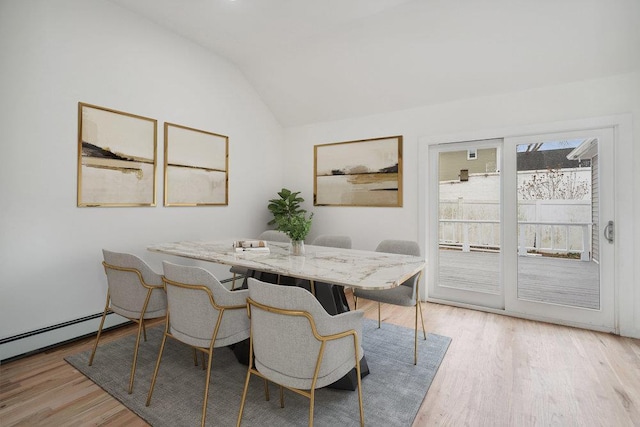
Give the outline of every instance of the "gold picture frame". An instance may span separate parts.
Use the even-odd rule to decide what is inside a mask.
[[[403,202],[402,185],[402,147],[403,137],[399,135],[386,137],[317,145],[314,146],[314,206],[358,206],[381,207],[401,207]]]
[[[228,136],[165,122],[164,131],[164,206],[213,206],[228,205]]]
[[[77,207],[97,207],[156,206],[157,120],[150,118],[85,103],[78,102],[78,122]]]

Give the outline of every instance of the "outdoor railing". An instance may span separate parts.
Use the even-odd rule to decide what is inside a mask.
[[[575,252],[580,253],[580,260],[585,261],[590,261],[590,253],[591,223],[535,221],[519,221],[519,245],[518,254],[521,256],[526,256],[529,249],[533,250],[556,253],[564,253]],[[569,228],[576,227],[581,230],[581,236],[582,248],[578,250],[569,249]],[[534,244],[530,246],[522,243],[526,241],[526,230],[527,226],[533,226],[535,230],[534,233]],[[561,233],[564,237],[565,246],[556,245],[558,229],[562,229]],[[541,227],[548,227],[550,230],[550,239],[542,239]],[[546,240],[550,242],[550,246],[542,246],[542,242]]]
[[[583,222],[519,221],[518,225],[519,229],[518,252],[519,256],[526,256],[530,250],[551,253],[579,253],[581,261],[590,261],[590,255],[591,223]],[[460,247],[464,253],[473,250],[500,250],[500,245],[499,231],[495,231],[501,222],[497,220],[476,220],[440,219],[440,247]],[[579,228],[581,233],[581,248],[577,249],[570,248],[569,228]],[[526,245],[527,239],[532,240],[533,244]],[[544,230],[548,230],[546,238]],[[548,241],[548,245],[543,244]],[[533,232],[529,231],[533,228]],[[473,238],[469,237],[473,234]]]
[[[439,242],[441,246],[449,246],[462,247],[463,252],[468,252],[472,249],[499,250],[500,245],[499,230],[497,233],[497,240],[495,236],[496,232],[496,226],[499,226],[500,222],[496,220],[471,220],[449,219],[440,219],[441,228],[440,233],[441,237]],[[473,239],[470,238],[470,228],[473,227],[479,235]]]

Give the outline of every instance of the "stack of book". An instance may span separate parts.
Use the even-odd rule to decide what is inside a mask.
[[[240,240],[238,241],[234,241],[233,246],[236,252],[252,251],[253,252],[270,252],[266,241],[262,240]]]

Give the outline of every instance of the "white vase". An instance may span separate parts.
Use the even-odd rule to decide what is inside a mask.
[[[290,254],[296,256],[303,256],[305,253],[304,241],[300,240],[292,240],[290,244]]]

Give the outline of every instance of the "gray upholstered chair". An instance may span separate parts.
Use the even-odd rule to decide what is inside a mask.
[[[319,246],[332,247],[348,249],[351,249],[352,245],[351,239],[349,236],[337,235],[319,235],[313,240],[312,245]]]
[[[209,355],[208,360],[202,414],[202,427],[205,423],[212,362],[214,348],[231,345],[247,339],[249,335],[249,320],[247,316],[246,298],[248,294],[248,290],[229,291],[209,272],[199,267],[177,265],[163,261],[165,287],[167,295],[168,306],[165,329],[146,404],[149,406],[156,381],[166,340],[171,337]]]
[[[248,282],[249,294],[247,301],[251,326],[250,349],[250,361],[245,383],[237,424],[240,427],[251,375],[255,375],[280,385],[280,404],[284,407],[283,387],[310,399],[309,416],[309,426],[313,426],[313,415],[316,389],[332,384],[356,367],[356,371],[361,425],[364,425],[364,418],[360,372],[360,363],[363,353],[361,345],[363,311],[353,311],[334,316],[329,315],[309,292],[299,287],[273,285],[250,278]],[[268,400],[268,387],[264,389]]]
[[[289,242],[290,238],[283,232],[276,230],[265,230],[258,238],[258,240],[262,240],[280,242]],[[246,282],[246,277],[249,273],[248,269],[244,267],[238,266],[232,266],[229,271],[233,274],[232,281],[232,285],[231,290],[235,289],[237,275],[244,276]]]
[[[420,315],[424,337],[426,341],[426,333],[419,294],[419,283],[422,271],[395,288],[383,290],[371,290],[353,289],[356,309],[358,299],[362,298],[378,302],[378,327],[380,328],[381,319],[380,310],[380,304],[385,303],[403,306],[415,306],[415,333],[414,356],[414,364],[417,364],[418,351],[417,347],[418,331],[418,315]],[[394,253],[407,255],[420,256],[420,248],[417,242],[400,240],[385,240],[380,243],[376,249],[377,252]]]
[[[103,264],[107,279],[108,287],[105,306],[89,362],[90,367],[93,363],[94,357],[97,349],[106,316],[110,310],[138,324],[137,336],[133,356],[128,392],[132,393],[134,382],[140,338],[142,333],[146,342],[146,331],[143,320],[162,317],[166,316],[167,301],[163,287],[162,276],[153,271],[143,260],[132,254],[114,252],[103,249]]]

